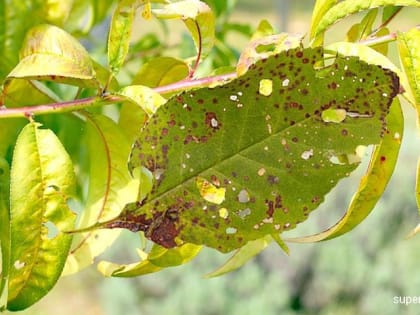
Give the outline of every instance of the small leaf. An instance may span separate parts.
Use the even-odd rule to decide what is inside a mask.
[[[408,86],[403,86],[407,91],[407,93],[411,95],[410,99],[414,100],[414,104],[418,109],[416,110],[420,111],[420,49],[419,45],[420,39],[420,30],[415,28],[405,33],[398,33],[398,47],[399,51],[400,61],[402,65],[404,73],[404,77],[408,79]]]
[[[81,44],[70,35],[63,30],[57,27],[49,25],[39,25],[32,28],[27,34],[20,55],[21,60],[15,68],[8,74],[8,79],[17,78],[31,80],[45,80],[73,85],[93,88],[98,87],[98,83],[95,79],[95,73],[88,53]]]
[[[152,115],[162,104],[166,103],[166,99],[162,97],[159,93],[154,92],[152,89],[145,86],[137,85],[131,85],[125,87],[116,93],[121,96],[123,96],[129,101],[135,104],[141,108],[145,112],[149,115]]]
[[[144,256],[142,261],[139,263],[135,263],[127,265],[120,265],[104,261],[100,262],[97,269],[106,276],[121,277],[135,277],[160,271],[164,268],[173,267],[188,263],[192,259],[200,252],[201,246],[190,244],[185,244],[177,248],[169,249],[154,245],[150,253],[145,255],[142,251],[139,256]]]
[[[269,245],[272,240],[271,236],[266,236],[263,238],[259,239],[249,242],[235,252],[229,259],[229,260],[220,267],[214,271],[204,276],[207,278],[211,278],[220,276],[238,269],[244,265],[250,260],[259,254]]]
[[[158,57],[151,60],[144,64],[136,75],[133,80],[132,85],[143,85],[152,88],[169,84],[180,81],[186,78],[189,73],[189,69],[187,64],[181,60],[176,59],[171,57]]]
[[[190,32],[193,38],[196,48],[199,53],[201,58],[203,58],[208,55],[214,45],[215,35],[215,17],[210,7],[204,2],[197,0],[185,0],[168,4],[162,9],[158,9],[152,10],[153,14],[158,18],[163,19],[169,19],[178,18],[182,19]]]
[[[317,45],[321,44],[320,39],[322,39],[324,34],[329,27],[341,19],[347,16],[366,10],[386,6],[392,3],[395,6],[401,6],[420,7],[420,2],[417,0],[396,0],[392,1],[386,0],[373,0],[369,1],[361,0],[344,0],[333,5],[335,1],[328,1],[328,9],[327,8],[320,7],[315,20],[314,18],[311,30],[311,38],[315,40],[313,45]]]
[[[108,63],[114,75],[118,73],[125,59],[129,49],[130,39],[136,6],[134,0],[132,1],[119,1],[119,3],[113,14],[108,39]]]
[[[343,217],[333,226],[320,233],[309,236],[289,239],[285,241],[297,242],[302,243],[317,242],[334,238],[344,234],[353,229],[358,225],[369,215],[384,192],[389,181],[393,173],[397,160],[403,134],[404,121],[399,100],[395,98],[390,110],[387,121],[387,130],[381,142],[375,149],[370,163],[365,175],[360,182],[358,190],[354,196],[348,209]]]
[[[106,227],[126,227],[133,231],[143,230],[147,238],[166,248],[171,248],[186,243],[210,246],[225,253],[241,247],[249,241],[290,230],[307,218],[339,180],[354,170],[358,163],[336,163],[337,156],[354,154],[359,145],[378,144],[385,129],[385,119],[393,98],[399,91],[399,82],[395,73],[375,65],[370,65],[354,57],[337,57],[333,63],[323,68],[314,68],[315,63],[323,59],[323,48],[309,49],[296,48],[257,62],[245,74],[225,85],[185,92],[172,98],[151,117],[133,147],[129,164],[130,169],[145,167],[155,176],[152,191],[143,202],[129,204],[118,218],[102,225]],[[216,187],[225,189],[225,199],[220,205],[204,198],[196,179],[201,177]],[[349,114],[342,123],[327,123],[322,120],[322,111],[329,109],[345,109]],[[272,79],[272,93],[259,93],[260,81]],[[229,215],[219,215],[224,207]]]
[[[312,41],[311,45],[314,47],[323,45],[323,34],[316,37],[316,30],[320,21],[321,21],[323,17],[326,13],[329,10],[334,6],[335,6],[338,1],[339,0],[317,0],[315,4],[314,8],[312,12],[312,16],[310,28],[310,32],[309,37]]]
[[[353,25],[350,29],[347,34],[347,41],[354,42],[360,41],[368,36],[372,33],[372,28],[373,24],[375,21],[378,14],[378,10],[376,7],[375,9],[369,10],[364,17],[361,22]]]
[[[7,304],[7,284],[9,275],[10,261],[11,252],[10,251],[10,224],[9,201],[9,189],[10,175],[9,164],[4,158],[0,156],[0,247],[1,251],[0,286],[0,312],[6,308]]]
[[[45,7],[44,11],[45,15],[45,20],[49,23],[62,26],[67,19],[69,15],[72,8],[73,2],[73,1],[66,0],[68,1],[56,0],[46,0],[45,3]]]
[[[70,247],[72,236],[60,232],[73,228],[75,216],[67,206],[67,198],[75,193],[75,176],[70,158],[56,136],[49,130],[40,128],[40,124],[30,123],[23,129],[17,140],[11,169],[10,203],[11,207],[11,264],[8,291],[9,295],[8,308],[15,311],[25,309],[40,299],[53,287],[61,273]]]
[[[119,214],[126,203],[134,201],[137,197],[138,189],[138,181],[131,178],[125,166],[130,150],[131,145],[119,127],[110,119],[101,115],[87,115],[87,133],[88,145],[87,149],[91,158],[89,174],[89,190],[85,208],[80,219],[79,226],[84,227],[103,220],[108,220]],[[93,263],[93,259],[105,251],[120,234],[120,230],[102,230],[76,234],[73,243],[71,251],[66,265],[65,274],[71,274],[84,268]]]

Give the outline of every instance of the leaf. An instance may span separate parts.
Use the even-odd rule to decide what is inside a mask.
[[[310,38],[314,39],[313,45],[319,45],[320,43],[319,38],[323,38],[324,34],[329,27],[341,19],[347,16],[366,10],[390,5],[401,6],[420,7],[420,2],[417,0],[373,0],[369,1],[361,0],[343,0],[332,6],[331,1],[327,1],[329,5],[328,11],[326,8],[320,8],[316,17],[316,23],[312,23],[311,34]]]
[[[38,81],[32,80],[26,80],[12,79],[7,81],[3,88],[2,94],[3,102],[8,108],[13,108],[25,106],[30,106],[42,104],[46,104],[60,101],[59,98],[55,93],[49,89],[44,85]],[[26,93],[22,93],[23,90]]]
[[[420,69],[419,65],[420,61],[420,49],[419,45],[420,37],[420,30],[416,29],[413,29],[405,33],[398,33],[398,45],[400,60],[403,70],[404,74],[403,76],[408,79],[408,85],[404,87],[412,100],[415,101],[411,103],[413,103],[420,111]]]
[[[141,108],[145,112],[149,115],[152,115],[162,104],[166,103],[166,99],[162,97],[159,93],[154,92],[152,89],[145,86],[137,85],[132,85],[122,88],[117,94],[124,97],[129,101],[135,104]]]
[[[368,216],[375,206],[377,202],[383,194],[392,175],[396,164],[403,134],[404,121],[399,100],[395,98],[387,119],[387,130],[381,142],[375,149],[372,155],[371,161],[367,170],[360,182],[358,190],[354,196],[344,216],[333,226],[320,233],[315,234],[310,236],[287,239],[285,241],[304,243],[313,242],[317,242],[334,238],[344,234],[353,229],[363,221]]]
[[[246,263],[260,253],[269,245],[272,240],[271,236],[265,236],[265,237],[252,241],[250,241],[242,247],[237,250],[230,258],[227,262],[217,269],[209,274],[205,275],[206,278],[211,278],[220,276],[238,269],[242,267]]]
[[[150,115],[151,115],[156,111],[158,107],[165,103],[166,99],[156,92],[146,86],[136,85],[127,86],[115,93],[126,98],[127,102],[124,102],[121,108],[119,121],[119,125],[130,141],[131,144],[138,135],[142,127],[147,121]]]
[[[258,38],[250,42],[244,49],[241,54],[236,68],[237,70],[237,74],[240,75],[246,73],[250,66],[259,60],[267,58],[270,56],[280,53],[282,51],[298,47],[301,45],[302,36],[298,35],[292,35],[285,33],[280,34],[267,36],[262,38]]]
[[[313,9],[312,14],[309,37],[312,41],[311,45],[314,47],[323,45],[323,33],[321,37],[319,34],[317,38],[316,36],[316,30],[320,21],[321,21],[324,15],[334,6],[335,6],[338,1],[336,0],[317,0]]]
[[[210,7],[204,2],[197,0],[185,0],[165,5],[163,9],[155,9],[151,11],[157,18],[164,19],[168,19],[179,18],[183,20],[191,34],[200,57],[203,58],[208,55],[214,45],[215,35],[215,17]]]
[[[152,191],[143,202],[129,204],[118,218],[101,224],[108,228],[124,227],[134,231],[143,230],[147,238],[168,249],[186,243],[210,246],[225,253],[241,247],[249,241],[292,229],[306,218],[322,202],[324,197],[339,181],[357,167],[357,163],[341,163],[339,156],[355,154],[357,146],[379,143],[385,128],[385,118],[392,100],[399,90],[398,77],[392,72],[375,65],[370,65],[354,57],[338,57],[326,68],[314,68],[314,64],[323,58],[322,48],[310,49],[292,49],[258,62],[244,75],[226,85],[185,92],[171,99],[151,117],[133,147],[129,163],[130,170],[143,166],[153,172],[154,184]],[[220,205],[202,196],[197,178],[202,178],[216,187],[225,189],[224,201]],[[345,109],[349,115],[340,123],[322,121],[322,112],[328,109]],[[272,93],[260,92],[261,80],[272,80]]]
[[[95,74],[91,60],[88,53],[81,44],[70,35],[63,30],[57,27],[49,25],[39,25],[32,28],[26,35],[20,55],[20,61],[7,77],[8,79],[17,78],[31,80],[45,80],[84,87],[89,87],[94,88],[98,87],[98,83],[95,78]]]
[[[402,73],[400,69],[391,62],[389,58],[380,53],[376,51],[371,47],[364,45],[356,43],[341,42],[337,42],[326,47],[326,50],[331,50],[343,55],[350,56],[356,56],[368,63],[378,65],[383,67],[389,69],[397,74],[400,80],[400,84],[403,88],[403,90],[407,90],[409,85],[407,79]],[[404,91],[404,97],[413,104],[412,97],[409,93],[405,92]]]
[[[118,73],[127,55],[129,49],[130,39],[134,17],[136,7],[135,5],[135,1],[119,1],[118,5],[113,14],[108,39],[108,63],[110,68],[114,75]]]
[[[369,10],[364,17],[361,22],[353,25],[350,29],[347,34],[347,41],[354,42],[360,41],[360,40],[365,38],[371,34],[373,25],[377,17],[378,13],[378,9],[376,7],[375,9]]]
[[[90,156],[89,185],[88,197],[78,225],[84,227],[102,220],[108,220],[118,215],[126,203],[134,201],[137,197],[138,187],[138,181],[131,178],[125,166],[129,155],[131,145],[119,127],[111,119],[101,115],[94,115],[86,114],[87,122],[88,156]],[[72,247],[65,269],[65,275],[74,273],[88,266],[93,263],[93,259],[105,251],[119,235],[120,231],[116,230],[112,231],[103,230],[84,233],[79,233],[75,235]]]
[[[166,85],[183,80],[187,77],[189,73],[189,69],[187,64],[181,60],[176,59],[171,57],[158,57],[151,60],[144,64],[134,78],[132,84],[135,85],[143,85],[152,88]]]
[[[153,247],[150,253],[145,255],[141,252],[139,256],[144,256],[142,261],[139,263],[135,263],[127,265],[120,265],[104,261],[100,262],[98,266],[99,271],[106,276],[121,277],[135,277],[160,271],[164,268],[173,267],[188,263],[192,259],[199,253],[202,247],[192,244],[185,244],[177,248],[168,249],[155,245]]]
[[[45,7],[44,11],[45,15],[45,20],[49,23],[60,26],[62,26],[69,16],[73,4],[73,0],[46,0],[45,3]]]
[[[6,291],[9,274],[10,262],[10,224],[9,201],[9,188],[10,174],[9,165],[5,159],[0,156],[0,243],[1,255],[0,284],[0,312],[6,308],[7,304],[7,289]]]
[[[8,292],[9,294],[8,309],[13,311],[25,309],[40,299],[54,286],[62,271],[71,244],[72,236],[60,232],[73,228],[75,216],[67,206],[67,198],[75,193],[75,176],[70,158],[56,136],[49,129],[40,129],[41,125],[37,123],[31,123],[24,127],[17,140],[11,168],[10,201],[11,209],[11,263]]]

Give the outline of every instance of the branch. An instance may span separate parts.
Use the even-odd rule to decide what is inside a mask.
[[[0,107],[0,119],[5,118],[27,118],[32,116],[48,114],[71,112],[96,106],[101,106],[121,102],[125,100],[125,98],[115,95],[103,95],[62,102],[15,108],[10,108]],[[154,91],[161,94],[173,93],[189,89],[224,83],[233,79],[237,76],[236,72],[222,75],[212,76],[194,80],[188,79],[171,84],[154,88]]]

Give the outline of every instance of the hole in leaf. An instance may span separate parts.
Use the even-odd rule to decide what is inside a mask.
[[[55,238],[59,233],[59,231],[55,224],[53,222],[49,221],[47,222],[45,222],[44,225],[47,229],[48,233],[47,234],[47,239],[51,240]]]
[[[203,197],[206,201],[217,204],[221,204],[225,199],[225,195],[226,189],[222,187],[223,188],[218,188],[214,185],[205,179],[200,177],[196,177],[196,183],[197,187],[199,190],[201,197]]]
[[[225,219],[229,216],[229,212],[226,208],[223,208],[219,209],[219,216],[224,219]]]
[[[255,51],[259,54],[271,52],[275,52],[276,48],[276,45],[274,44],[261,44],[255,47]]]
[[[346,118],[347,112],[346,110],[342,109],[327,109],[322,112],[321,117],[324,122],[326,122],[341,123]]]
[[[306,160],[310,159],[313,155],[313,149],[309,149],[311,150],[305,151],[301,154],[301,158],[305,160]]]
[[[16,260],[13,265],[16,270],[20,270],[21,269],[25,266],[25,262],[21,262],[20,260]]]
[[[265,96],[269,96],[272,94],[273,88],[273,83],[271,79],[262,79],[259,83],[259,92],[260,94]]]

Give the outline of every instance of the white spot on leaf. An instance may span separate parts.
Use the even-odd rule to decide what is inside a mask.
[[[311,150],[305,151],[301,154],[301,158],[305,160],[307,160],[313,156],[313,149],[309,149]]]
[[[245,203],[249,202],[250,198],[248,191],[244,189],[243,189],[239,192],[238,197],[238,201],[241,203]]]
[[[16,260],[13,265],[16,270],[20,270],[21,269],[25,266],[25,262],[21,262],[20,260]]]
[[[283,79],[282,85],[283,87],[287,87],[289,85],[290,81],[289,79],[285,79],[284,81]]]
[[[235,234],[237,231],[237,229],[233,227],[229,227],[227,228],[226,229],[226,234]]]

